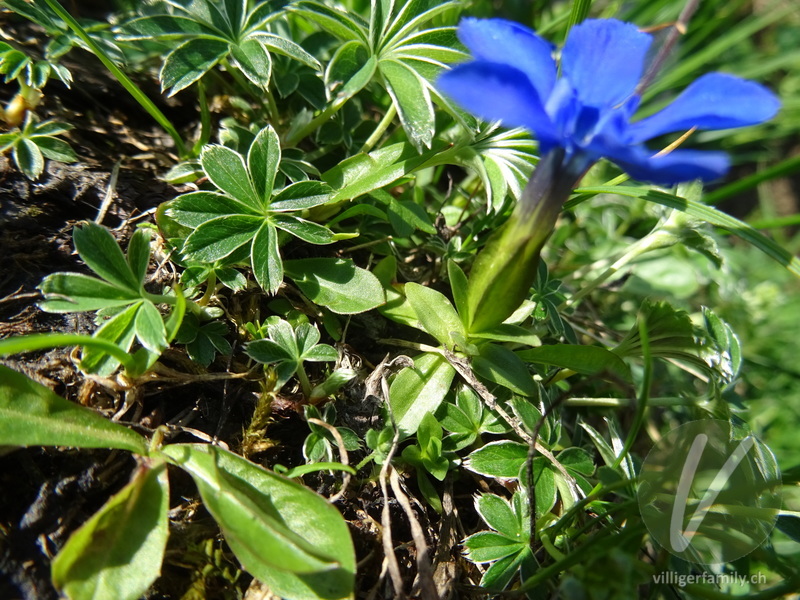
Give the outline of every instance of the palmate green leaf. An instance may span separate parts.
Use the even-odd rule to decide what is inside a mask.
[[[168,95],[170,97],[198,80],[228,54],[228,43],[217,39],[197,38],[188,41],[178,47],[167,56],[159,76],[161,83],[162,92],[169,90]]]
[[[413,368],[408,367],[399,372],[391,384],[389,404],[397,427],[403,436],[413,435],[417,430],[425,415],[436,411],[450,388],[455,371],[445,358],[437,354],[426,353],[415,358]]]
[[[255,278],[263,290],[270,294],[275,294],[283,281],[284,275],[284,268],[280,253],[278,241],[278,233],[275,227],[269,223],[264,223],[253,238],[251,249],[251,264]]]
[[[230,21],[224,13],[225,7],[220,6],[218,2],[206,0],[164,0],[165,3],[177,9],[189,17],[204,23],[214,28],[222,33],[227,37],[232,34]]]
[[[367,24],[362,21],[357,15],[326,6],[319,2],[303,0],[292,4],[287,9],[320,26],[337,37],[344,41],[355,40],[359,41],[365,45],[369,43],[366,33]]]
[[[128,244],[126,256],[126,260],[135,280],[142,283],[145,279],[150,259],[150,235],[148,231],[143,229],[137,229],[132,236]]]
[[[381,60],[379,64],[379,69],[387,84],[387,90],[397,108],[401,122],[413,145],[421,152],[423,148],[430,148],[435,130],[435,121],[433,108],[428,87],[422,78],[409,66],[405,62],[390,60]]]
[[[44,169],[44,159],[41,151],[35,143],[29,139],[23,137],[18,139],[13,148],[12,155],[14,162],[17,166],[28,178],[33,180],[38,179]]]
[[[238,44],[230,44],[229,49],[231,55],[234,60],[234,63],[251,82],[260,87],[266,89],[269,85],[272,69],[272,59],[266,46],[261,40],[252,38],[245,40]]]
[[[322,179],[331,185],[336,191],[331,202],[353,199],[388,185],[414,170],[432,158],[447,145],[444,144],[421,156],[410,143],[399,143],[387,146],[367,154],[359,154],[345,160],[323,174]]]
[[[152,352],[160,354],[167,346],[166,329],[164,322],[158,310],[152,302],[148,301],[143,301],[137,313],[134,325],[136,333],[136,337],[143,346]]]
[[[163,452],[195,479],[206,506],[221,526],[227,542],[249,573],[266,583],[273,593],[290,600],[317,598],[335,600],[352,597],[355,571],[355,554],[347,526],[338,511],[322,497],[293,481],[266,470],[232,453],[213,446],[183,444],[167,446]]]
[[[258,339],[247,344],[246,351],[249,356],[260,363],[269,364],[288,360],[292,360],[296,356],[290,350],[270,339]]]
[[[334,191],[328,185],[323,182],[317,181],[302,181],[290,185],[284,188],[273,197],[269,207],[271,212],[284,212],[305,210],[325,204],[330,201]]]
[[[377,67],[378,62],[369,52],[362,42],[354,40],[346,43],[339,47],[326,68],[324,78],[328,93],[342,101],[350,98],[360,91],[371,81]]]
[[[108,229],[94,223],[85,223],[74,228],[73,233],[73,240],[77,251],[86,264],[98,275],[110,283],[138,295],[142,282],[133,272],[117,242]]]
[[[186,240],[183,250],[187,257],[202,262],[212,262],[226,257],[245,244],[250,242],[265,223],[264,218],[260,217],[236,214],[223,216],[201,224]]]
[[[399,59],[413,69],[429,83],[433,83],[434,79],[432,75],[438,71],[420,64],[425,63],[438,68],[439,71],[449,64],[463,62],[470,56],[455,46],[460,46],[456,36],[457,27],[438,27],[414,33],[404,38],[392,52],[394,58]]]
[[[40,308],[48,312],[61,313],[94,311],[109,307],[122,306],[141,300],[140,294],[118,287],[93,277],[76,273],[54,273],[46,277],[38,287],[45,297],[39,304]]]
[[[286,321],[282,319],[268,325],[268,329],[269,337],[288,350],[293,358],[299,358],[299,349],[297,345],[297,339],[295,335],[294,330],[291,325]]]
[[[303,356],[318,344],[320,340],[320,334],[318,329],[314,326],[308,323],[302,323],[294,330],[294,336],[296,340],[299,354]]]
[[[224,146],[213,144],[205,147],[200,158],[203,169],[211,182],[218,188],[233,198],[247,205],[256,210],[261,210],[264,204],[252,181],[243,157],[238,153]],[[259,184],[258,190],[267,190],[268,169],[272,167],[258,167],[263,170],[253,172],[255,175],[264,177]],[[256,150],[257,158],[269,160],[280,160],[280,153],[276,159],[269,159],[262,147],[264,142],[262,141]]]
[[[117,39],[123,41],[145,40],[152,39],[170,40],[183,39],[195,36],[200,36],[223,40],[221,32],[194,19],[178,15],[154,15],[135,19],[124,24],[117,33]]]
[[[182,195],[168,203],[167,211],[168,215],[180,224],[188,227],[195,228],[212,219],[229,215],[257,215],[256,211],[251,207],[228,196],[214,192],[198,191]]]
[[[261,206],[268,205],[281,159],[280,139],[274,129],[268,125],[257,134],[248,151],[246,168],[250,176],[256,196],[260,201]],[[228,156],[227,160],[232,161],[230,174],[241,176],[238,165],[233,164],[233,157]],[[248,188],[237,192],[232,186],[228,192],[238,198],[238,194],[251,195]]]
[[[459,6],[459,2],[454,1],[442,2],[422,12],[418,12],[427,7],[430,3],[413,0],[401,0],[403,8],[397,15],[394,23],[387,31],[382,42],[384,48],[388,49],[397,50],[403,40],[418,28],[435,18],[452,9]]]
[[[122,600],[135,600],[141,597],[160,574],[168,533],[169,488],[166,465],[161,463],[137,469],[130,483],[113,497],[87,522],[74,532],[52,563],[53,585],[71,600],[94,600],[98,598],[112,598]]]
[[[556,472],[548,460],[541,456],[533,457],[532,470],[534,481],[533,487],[536,501],[536,519],[540,518],[552,510],[556,503],[558,496],[558,491],[562,489],[559,484],[563,481],[563,477],[560,473]],[[519,474],[521,489],[528,489],[528,472],[526,466],[522,466]],[[568,498],[571,503],[571,496],[567,487],[566,493],[562,492],[562,498],[566,504]]]
[[[259,31],[248,36],[252,39],[256,39],[264,44],[270,50],[293,59],[317,71],[323,69],[317,59],[307,52],[299,45],[287,38],[267,32]]]
[[[498,478],[517,478],[522,467],[526,462],[528,454],[528,445],[510,441],[491,442],[471,453],[464,463],[466,468],[482,475]]]
[[[50,120],[34,124],[33,132],[30,137],[34,138],[40,136],[56,136],[67,132],[73,129],[73,126],[66,123]]]
[[[475,497],[475,506],[476,510],[483,520],[493,529],[511,539],[519,539],[521,542],[528,525],[521,522],[521,518],[516,515],[508,501],[494,494],[482,494]]]
[[[492,563],[482,576],[480,583],[481,587],[493,590],[504,590],[516,575],[518,571],[527,567],[532,571],[536,568],[536,563],[531,553],[530,548],[525,548],[516,554],[505,557]]]
[[[411,282],[404,285],[406,297],[414,310],[419,320],[420,328],[430,334],[441,344],[451,349],[455,346],[457,339],[466,339],[466,331],[462,322],[449,300],[442,294],[434,289]],[[453,334],[457,334],[455,340]]]
[[[293,235],[309,243],[317,245],[323,245],[332,243],[341,238],[329,229],[319,224],[290,215],[278,215],[271,216],[271,221],[276,227]]]
[[[30,138],[36,145],[44,156],[49,159],[65,163],[76,162],[77,156],[72,148],[66,141],[47,136],[37,136],[35,135]]]
[[[245,24],[245,19],[247,15],[247,10],[248,0],[222,0],[222,4],[221,8],[223,14],[230,26],[232,32],[236,32],[241,31]]]
[[[351,260],[321,258],[309,259],[287,260],[284,265],[287,276],[293,280],[300,289],[312,302],[324,306],[337,314],[354,314],[373,309],[386,301],[383,289],[377,278],[370,272],[355,265]]]
[[[116,448],[146,456],[148,452],[147,440],[132,430],[112,422],[90,409],[86,408],[60,397],[51,390],[33,381],[24,375],[0,364],[0,439],[4,445],[21,446],[65,446],[89,448]]]
[[[527,542],[515,540],[504,535],[492,532],[484,531],[472,535],[465,539],[463,543],[469,560],[478,563],[495,561],[506,557],[515,555],[527,547]]]
[[[114,316],[108,320],[94,333],[94,337],[109,341],[126,351],[130,350],[136,335],[135,323],[138,311],[144,301],[140,300]],[[88,373],[94,373],[104,376],[111,375],[120,364],[118,360],[95,348],[85,348],[82,355],[80,366],[81,370]]]

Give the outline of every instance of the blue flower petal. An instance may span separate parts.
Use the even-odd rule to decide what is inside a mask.
[[[523,127],[535,132],[541,143],[553,145],[557,139],[554,127],[544,109],[536,91],[526,75],[519,70],[503,64],[476,61],[457,66],[441,75],[437,81],[437,87],[468,111],[488,121],[500,121],[507,127]]]
[[[619,166],[633,178],[645,182],[649,182],[661,185],[673,185],[680,182],[698,179],[706,182],[718,179],[726,174],[730,165],[727,153],[721,152],[690,150],[677,150],[661,156],[654,156],[652,151],[640,145],[606,149],[604,156]]]
[[[646,55],[652,41],[651,36],[638,30],[634,25],[615,20],[587,20],[570,31],[563,50],[561,62],[563,76],[568,79],[583,104],[599,108],[609,108],[623,102],[633,94],[642,76]]]
[[[476,60],[508,65],[525,73],[543,101],[547,98],[553,87],[557,72],[555,62],[552,57],[553,46],[526,27],[514,22],[501,19],[483,19],[466,18],[461,21],[458,28],[458,38],[469,49]]]
[[[631,125],[628,131],[631,143],[638,143],[666,133],[689,130],[693,127],[714,130],[741,127],[757,124],[772,118],[780,108],[780,102],[774,94],[759,84],[722,73],[711,73],[701,77],[686,88],[674,102],[658,113]]]

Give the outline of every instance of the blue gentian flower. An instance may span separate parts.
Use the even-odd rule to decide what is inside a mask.
[[[542,156],[557,148],[564,149],[562,168],[576,182],[590,165],[604,156],[635,178],[663,185],[695,179],[714,180],[725,174],[729,165],[726,153],[680,149],[661,155],[646,147],[643,142],[667,133],[696,129],[715,130],[753,125],[771,119],[781,106],[777,98],[762,85],[722,73],[710,73],[699,78],[662,111],[638,121],[631,121],[640,103],[639,85],[653,36],[638,30],[636,26],[616,20],[587,20],[571,30],[561,53],[559,78],[552,45],[522,25],[501,19],[464,19],[457,30],[460,41],[471,51],[474,60],[454,67],[438,79],[439,88],[470,112],[486,120],[501,121],[505,126],[526,128],[537,135]]]

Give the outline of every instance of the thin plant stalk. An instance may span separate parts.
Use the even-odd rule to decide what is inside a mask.
[[[197,81],[198,99],[200,110],[201,129],[200,134],[192,149],[192,155],[197,156],[205,145],[209,142],[211,135],[211,116],[204,84],[202,78]]]
[[[56,0],[44,0],[72,30],[84,42],[111,73],[143,108],[152,116],[174,141],[176,149],[181,157],[186,157],[186,150],[183,140],[175,127],[163,113],[122,70],[120,70],[101,48],[96,44],[81,26]]]
[[[386,113],[378,124],[376,128],[366,141],[360,151],[367,154],[375,145],[385,133],[397,114],[396,104],[392,103]]]

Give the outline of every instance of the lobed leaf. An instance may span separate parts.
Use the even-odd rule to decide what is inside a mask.
[[[227,215],[203,223],[186,239],[183,250],[187,256],[195,260],[205,262],[212,262],[227,257],[243,245],[251,241],[265,224],[264,218],[244,215]]]
[[[66,141],[47,136],[39,136],[35,135],[30,138],[36,144],[43,155],[48,159],[66,163],[76,162],[77,156],[71,146]]]
[[[277,229],[270,222],[264,222],[254,236],[251,247],[251,261],[254,277],[263,290],[270,294],[275,294],[283,281],[284,275],[284,268],[280,253]]]
[[[192,18],[175,15],[154,15],[134,19],[124,24],[116,35],[117,39],[122,41],[145,40],[151,39],[174,40],[197,36],[225,40],[226,38],[220,31]]]
[[[521,469],[527,460],[528,452],[528,445],[510,441],[495,441],[487,444],[471,453],[465,462],[465,467],[479,474],[492,477],[513,479],[518,477]]]
[[[12,156],[15,163],[18,167],[28,178],[33,180],[38,179],[44,169],[44,159],[41,151],[37,145],[32,141],[24,137],[19,137],[13,147]]]
[[[307,52],[299,45],[287,38],[267,32],[257,32],[251,36],[263,43],[268,49],[293,59],[317,71],[321,70],[321,65],[317,59]]]
[[[425,148],[431,148],[435,127],[435,120],[434,111],[428,87],[420,75],[404,62],[392,60],[381,60],[378,67],[387,84],[387,90],[397,108],[401,122],[412,144],[421,152]]]
[[[95,311],[110,307],[123,306],[141,300],[140,294],[119,287],[90,276],[77,273],[54,273],[46,277],[38,287],[46,298],[38,304],[40,308],[48,312],[61,313]]]
[[[259,200],[260,206],[266,206],[270,201],[281,158],[280,140],[274,129],[269,125],[259,131],[248,150],[246,169],[250,175],[256,196]],[[238,194],[250,195],[249,189],[244,189],[232,196],[239,198]],[[233,175],[243,176],[235,164],[232,169]],[[234,159],[230,156],[229,161]]]
[[[236,200],[258,211],[262,208],[263,203],[259,194],[252,181],[243,157],[233,150],[221,145],[213,144],[205,147],[200,157],[202,167],[211,182],[218,188]],[[265,181],[261,182],[259,189],[266,189]],[[271,160],[266,157],[259,154],[260,158]],[[261,143],[257,151],[261,150]],[[277,160],[281,160],[279,154]]]
[[[273,197],[269,207],[271,212],[284,212],[304,210],[325,204],[330,201],[333,191],[327,184],[319,181],[302,181],[290,185],[284,188]]]
[[[230,43],[229,48],[230,54],[234,60],[234,64],[253,84],[265,90],[269,85],[272,69],[272,59],[266,46],[260,39],[254,38],[250,38],[245,40],[238,44]]]
[[[110,283],[139,296],[141,282],[133,272],[113,235],[105,228],[94,223],[85,223],[74,228],[73,233],[73,239],[77,252],[91,270]]]
[[[171,52],[166,58],[159,75],[161,82],[162,91],[170,90],[168,96],[172,96],[176,93],[192,84],[198,80],[228,54],[229,50],[228,43],[217,39],[199,38],[187,41]]]

